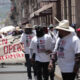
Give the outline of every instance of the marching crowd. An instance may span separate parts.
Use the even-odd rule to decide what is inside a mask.
[[[76,29],[76,30],[72,27],[69,25],[69,21],[67,20],[63,20],[58,22],[60,23],[56,26],[52,24],[51,23],[49,27],[48,27],[40,25],[34,25],[33,28],[31,24],[25,24],[23,27],[23,32],[20,28],[20,31],[18,31],[19,29],[15,31],[14,31],[11,33],[13,37],[14,36],[18,34],[21,34],[20,43],[20,47],[22,47],[22,51],[25,53],[25,57],[26,61],[25,65],[27,68],[28,76],[28,80],[33,80],[31,72],[31,68],[33,68],[34,74],[34,76],[35,80],[54,80],[55,73],[54,75],[55,69],[55,63],[57,63],[60,69],[62,76],[63,80],[75,80],[75,78],[79,70],[80,64],[80,28]],[[24,47],[23,49],[23,45],[24,43]],[[0,37],[1,39],[1,35]]]
[[[25,66],[27,67],[28,77],[29,80],[32,80],[31,69],[31,67],[33,67],[35,80],[49,80],[49,76],[50,78],[50,80],[54,80],[54,78],[55,74],[54,76],[55,68],[56,67],[55,64],[56,61],[59,66],[61,71],[61,72],[63,80],[74,80],[76,76],[79,69],[80,63],[80,42],[79,38],[80,32],[79,34],[80,30],[78,28],[77,31],[78,35],[79,33],[78,37],[77,35],[74,28],[70,26],[69,25],[69,21],[67,20],[62,20],[62,22],[61,20],[57,26],[52,25],[52,24],[48,27],[47,27],[40,25],[36,25],[33,27],[29,24],[27,24],[23,26],[24,30],[21,36],[20,41],[21,47],[23,43],[24,45],[24,49],[21,49],[24,51],[26,60]]]

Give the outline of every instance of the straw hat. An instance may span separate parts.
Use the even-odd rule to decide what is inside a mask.
[[[22,30],[22,28],[21,30],[19,26],[18,26],[14,29],[18,31]]]
[[[67,20],[61,20],[63,21],[58,21],[59,23],[59,25],[55,27],[55,29],[60,30],[62,30],[70,32],[75,32],[74,27],[73,29],[70,25],[69,27],[69,21]]]
[[[24,30],[26,28],[32,28],[32,25],[30,24],[26,24],[24,28],[23,26]]]

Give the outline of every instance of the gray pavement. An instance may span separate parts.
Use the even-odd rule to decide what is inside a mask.
[[[28,80],[27,75],[26,71],[27,73],[27,71],[26,67],[23,65],[4,65],[4,69],[3,67],[2,69],[0,64],[0,80]],[[55,80],[62,80],[59,78],[55,78]],[[33,80],[35,80],[34,77],[34,76],[31,77],[33,77]],[[32,71],[32,75],[33,75],[33,73]],[[59,73],[58,72],[58,74],[59,74]],[[59,77],[59,76],[58,75],[58,77]]]
[[[2,69],[0,64],[0,80],[28,80],[27,76],[27,72],[26,74],[27,70],[26,67],[23,65],[4,65],[4,67]],[[34,76],[33,77],[32,75],[33,79],[34,80]],[[32,74],[33,76],[33,73]]]
[[[8,72],[15,73],[20,73],[18,72],[22,73],[21,72],[23,73],[27,71],[26,67],[23,65],[4,65],[2,69],[1,65],[0,64],[0,73],[10,73]]]
[[[28,80],[27,77],[26,73],[18,73],[14,74],[16,73],[10,74],[12,73],[6,74],[8,73],[4,74],[0,74],[0,80]]]

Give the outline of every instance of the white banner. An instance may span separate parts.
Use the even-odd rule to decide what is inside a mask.
[[[19,41],[20,37],[21,36],[11,37],[13,36],[9,36],[4,39],[0,39],[0,63],[21,63],[25,62],[25,58],[24,53],[23,53],[21,48],[20,45]],[[24,46],[23,45],[23,47],[24,47]]]

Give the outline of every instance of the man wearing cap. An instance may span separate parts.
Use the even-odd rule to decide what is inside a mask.
[[[24,44],[24,50],[26,62],[25,65],[27,66],[28,78],[30,80],[32,80],[31,69],[30,55],[30,53],[29,48],[31,40],[34,35],[32,32],[32,28],[30,24],[26,24],[26,26],[24,28],[24,32],[21,36],[20,42],[22,47],[22,44]]]
[[[54,45],[53,43],[54,47],[55,47],[56,42],[57,38],[57,33],[55,29],[54,31],[54,25],[52,24],[49,25],[49,29],[48,33],[51,37],[53,41]],[[53,65],[50,70],[49,72],[50,78],[50,80],[54,80],[54,76],[55,68],[55,60],[52,65]],[[52,53],[51,57],[53,55]],[[54,48],[53,47],[53,49],[54,49]],[[50,67],[50,66],[49,65],[49,67]]]
[[[36,36],[36,30],[34,29],[38,26],[37,25],[33,25],[33,32]]]
[[[48,32],[51,37],[55,40],[56,40],[56,31],[54,30],[54,26],[55,25],[51,24],[49,26],[49,32]]]
[[[78,71],[80,62],[80,41],[78,37],[74,34],[75,32],[75,30],[71,27],[69,25],[69,21],[67,20],[62,20],[62,21],[58,23],[60,24],[56,27],[54,28],[59,31],[59,33],[60,41],[59,39],[57,50],[55,51],[57,54],[58,64],[61,70],[63,80],[75,80],[75,77]]]
[[[52,45],[53,47],[52,43],[53,44],[51,36],[50,36],[47,34],[45,34],[44,29],[42,26],[38,26],[37,28],[36,26],[36,36],[34,37],[33,38],[30,45],[30,50],[31,48],[34,52],[35,50],[36,55],[36,59],[35,57],[36,63],[36,67],[37,71],[36,69],[37,75],[37,80],[48,80],[48,66],[50,59],[50,54],[47,53],[51,53],[53,49]],[[42,77],[43,75],[43,79]]]

